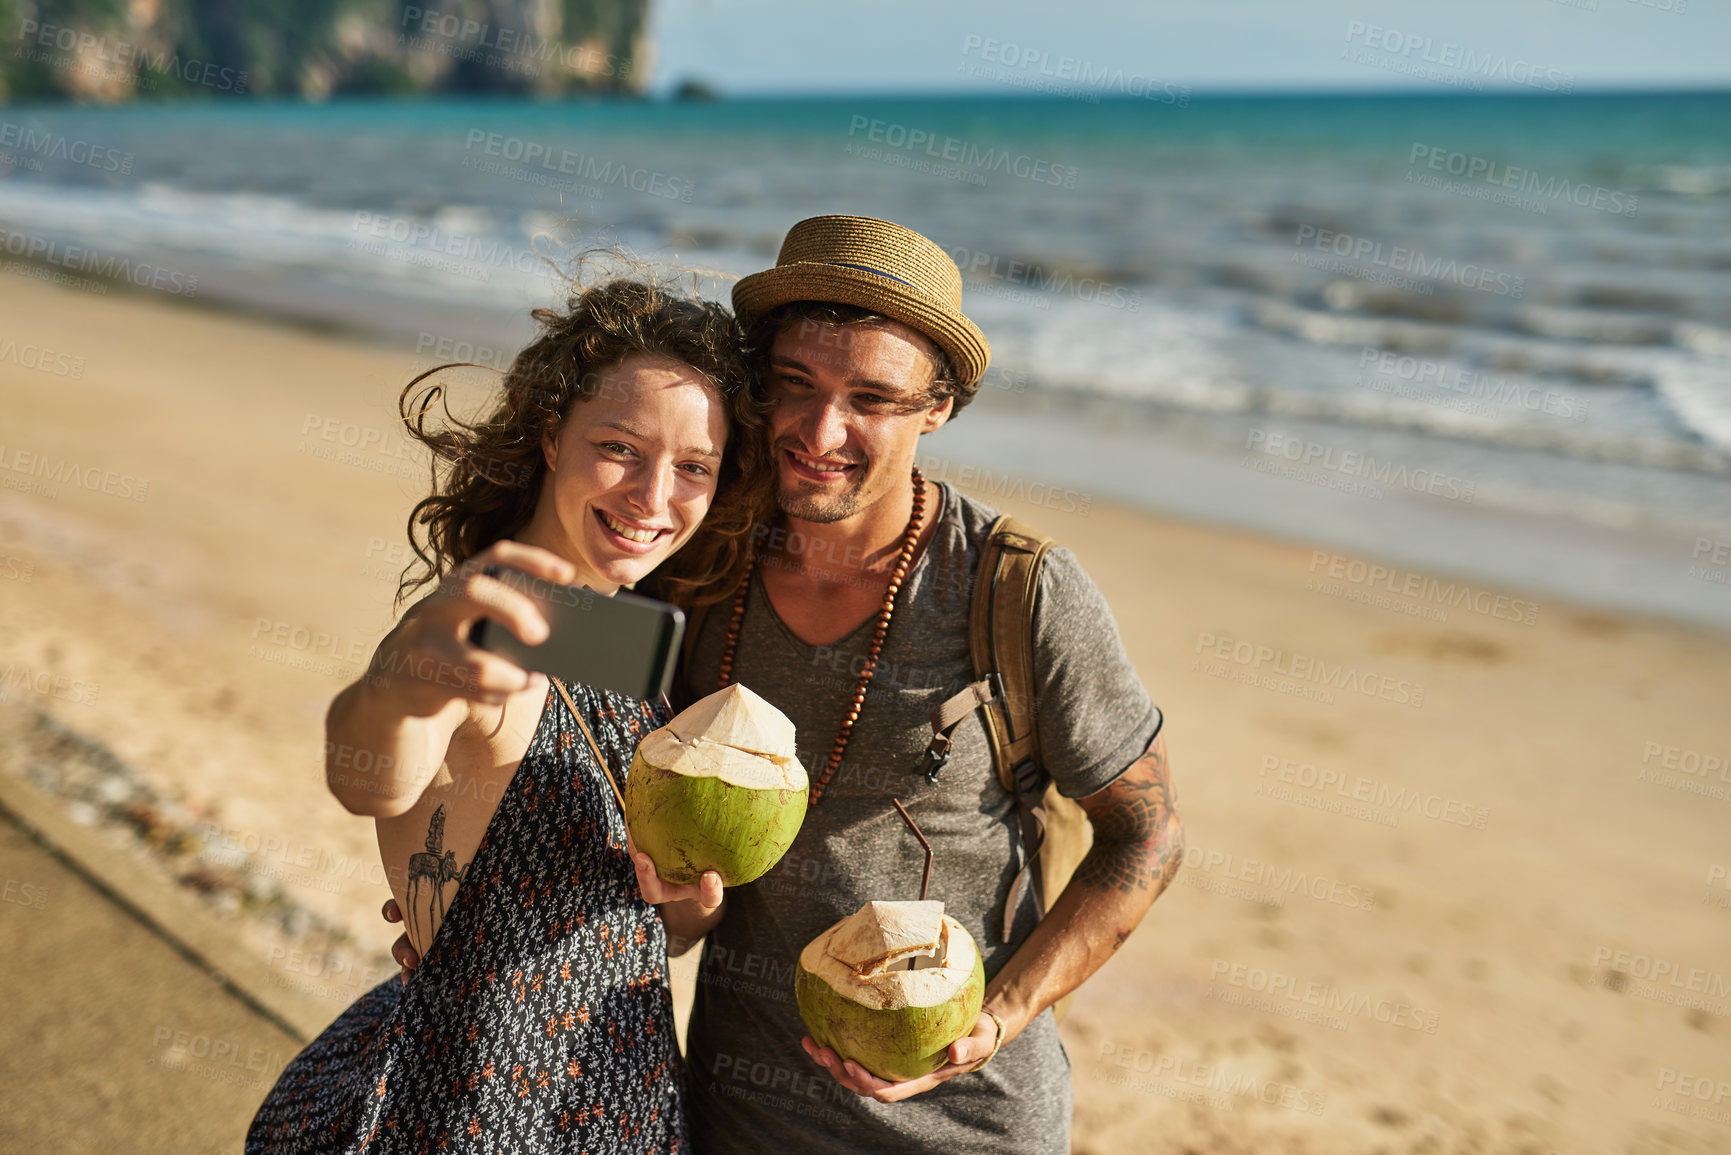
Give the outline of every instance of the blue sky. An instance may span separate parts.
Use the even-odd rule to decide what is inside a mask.
[[[1602,88],[1731,86],[1731,4],[1724,0],[1260,0],[1057,0],[1047,3],[974,0],[652,0],[656,89],[686,77],[702,78],[729,94],[904,92],[1011,92],[1064,84],[1083,73],[1189,87],[1196,92],[1305,89],[1450,91],[1472,72],[1462,61],[1489,61],[1487,77],[1518,76],[1514,89]]]

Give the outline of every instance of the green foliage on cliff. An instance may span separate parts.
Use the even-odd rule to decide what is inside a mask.
[[[644,86],[646,0],[237,0],[0,0],[0,100],[123,100],[261,95],[317,98],[345,94],[447,92],[558,95],[573,93],[640,93]]]

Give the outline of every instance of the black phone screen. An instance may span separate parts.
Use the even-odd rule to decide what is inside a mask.
[[[551,627],[549,638],[538,646],[525,645],[509,628],[488,619],[476,624],[469,637],[474,644],[511,659],[523,668],[645,700],[655,700],[668,691],[685,622],[683,612],[673,605],[623,590],[609,598],[583,586],[556,586],[512,570],[497,575],[507,583],[541,604]]]

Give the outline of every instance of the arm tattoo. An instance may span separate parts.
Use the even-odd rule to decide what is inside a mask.
[[[441,802],[431,817],[425,842],[426,850],[410,855],[407,869],[408,909],[405,913],[412,944],[424,954],[447,910],[446,887],[452,883],[460,884],[465,872],[454,851],[444,849],[445,808]]]
[[[1177,823],[1163,740],[1157,739],[1139,763],[1109,788],[1098,813],[1090,813],[1095,843],[1075,874],[1076,880],[1085,887],[1128,894],[1154,886],[1156,896],[1172,880],[1182,859],[1183,835]]]

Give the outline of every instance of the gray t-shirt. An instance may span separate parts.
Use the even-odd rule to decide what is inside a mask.
[[[1070,1065],[1050,1011],[1043,1013],[987,1066],[901,1103],[886,1105],[854,1095],[807,1058],[799,1043],[806,1032],[794,998],[795,962],[804,945],[869,900],[918,899],[924,853],[890,803],[899,796],[935,848],[931,892],[979,943],[989,981],[1038,922],[1030,887],[1008,943],[1001,941],[1003,907],[1015,874],[1019,831],[1014,800],[998,783],[978,712],[957,726],[950,758],[934,785],[918,772],[933,707],[973,680],[967,633],[971,591],[981,544],[998,512],[943,485],[938,526],[902,589],[875,675],[844,757],[819,803],[809,809],[795,844],[773,870],[755,882],[729,891],[726,914],[705,943],[687,1047],[692,1138],[698,1154],[923,1152],[1059,1155],[1070,1151]],[[1037,702],[1043,760],[1064,795],[1077,798],[1100,790],[1143,754],[1162,718],[1134,674],[1105,601],[1068,550],[1054,547],[1045,561],[1034,617]],[[786,713],[797,727],[799,755],[815,781],[830,750],[863,666],[876,617],[831,646],[807,647],[780,621],[755,577],[736,652],[735,677]],[[697,696],[714,690],[731,601],[705,615],[684,690]]]

